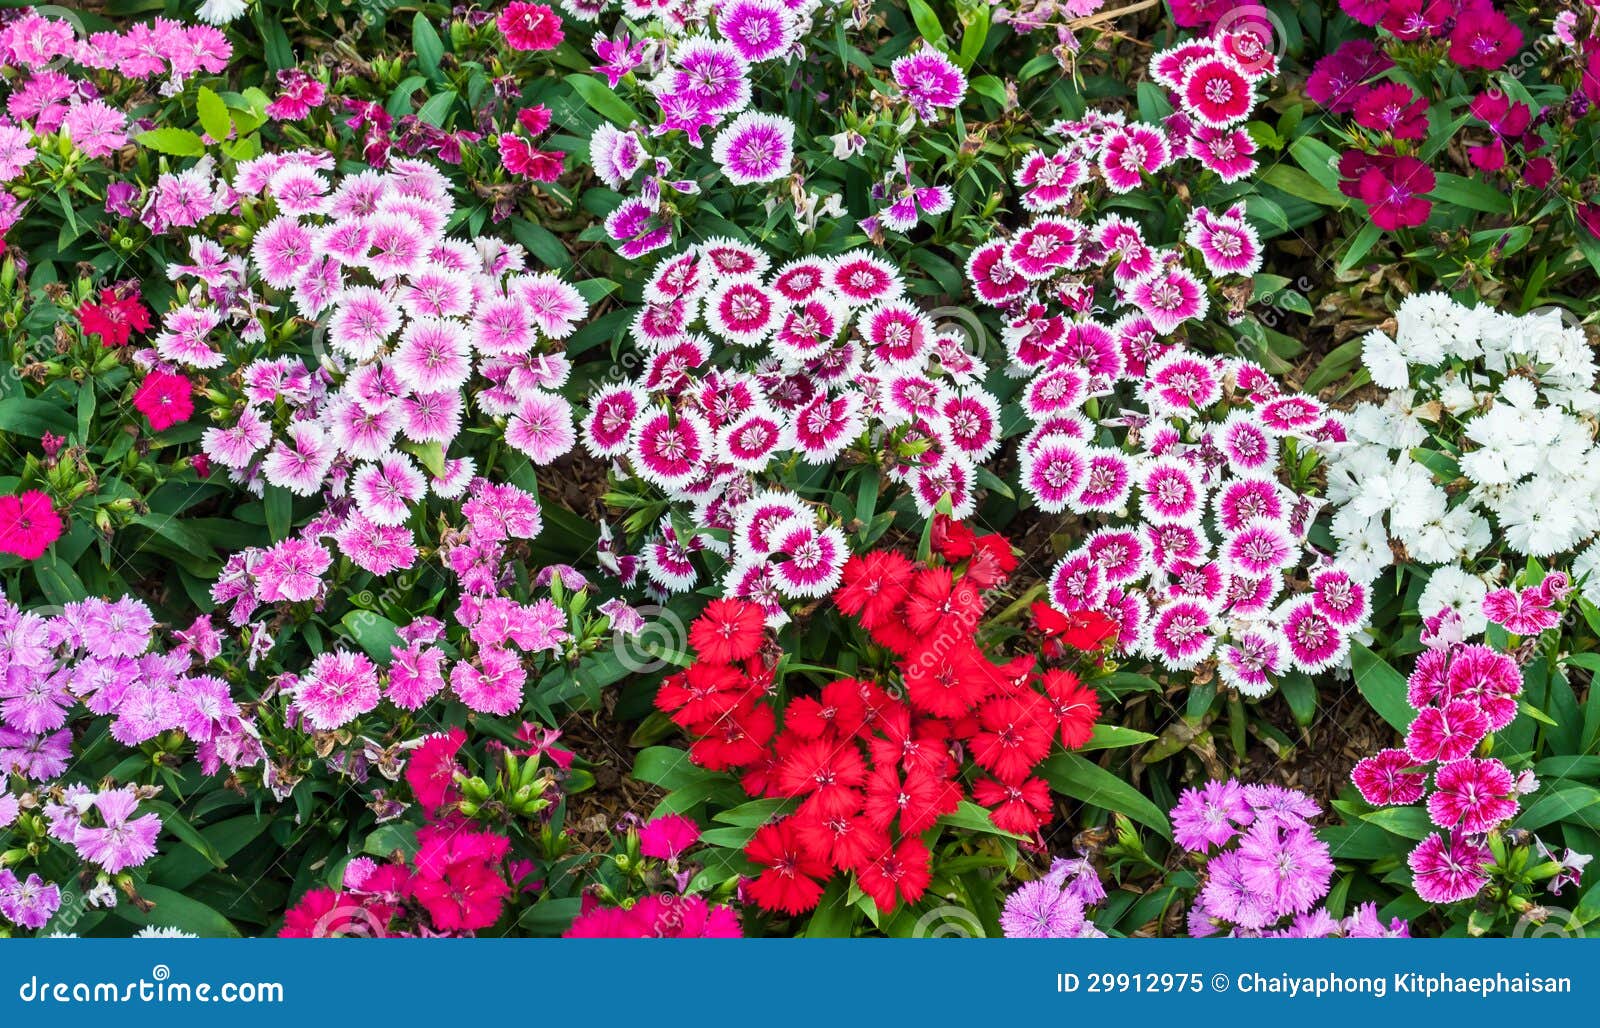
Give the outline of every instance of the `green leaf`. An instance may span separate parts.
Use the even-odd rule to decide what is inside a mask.
[[[398,851],[409,857],[417,852],[418,846],[415,826],[399,823],[390,823],[378,827],[365,838],[362,848],[363,852],[373,856],[386,858]]]
[[[1566,818],[1570,815],[1600,802],[1600,791],[1590,786],[1574,785],[1541,797],[1530,805],[1516,818],[1515,825],[1531,832]]]
[[[203,559],[215,557],[215,551],[202,536],[176,516],[152,514],[137,516],[132,522],[146,528],[156,535],[162,537],[192,556]]]
[[[276,542],[287,538],[291,532],[293,517],[292,507],[293,499],[287,489],[279,486],[268,485],[265,489],[263,504],[267,527],[272,540]]]
[[[184,157],[197,157],[205,154],[205,146],[200,136],[191,131],[173,127],[163,127],[145,131],[134,138],[141,145],[168,155]]]
[[[1573,917],[1580,925],[1587,926],[1600,918],[1600,888],[1591,886],[1586,892],[1573,911]]]
[[[558,935],[566,930],[581,911],[582,899],[577,897],[558,899],[545,899],[524,911],[518,919],[518,924],[532,933],[540,935]]]
[[[908,0],[908,4],[913,21],[922,37],[930,44],[943,49],[945,34],[937,15],[924,0]]]
[[[156,926],[176,928],[206,938],[226,937],[237,938],[241,933],[227,918],[211,907],[177,892],[152,884],[146,883],[138,887],[139,894],[153,906],[147,913],[132,903],[121,903],[113,910],[116,916],[137,926]]]
[[[1290,153],[1295,162],[1337,199],[1337,205],[1343,205],[1345,199],[1339,188],[1341,178],[1338,168],[1338,155],[1331,147],[1308,134],[1298,139],[1290,145]]]
[[[440,37],[425,13],[418,11],[413,20],[412,32],[413,46],[416,52],[418,64],[426,75],[431,78],[436,77],[439,71],[441,58],[444,52],[444,47]]]
[[[341,625],[371,659],[386,666],[392,658],[392,647],[404,647],[394,622],[383,616],[372,611],[359,609],[347,612],[341,620]]]
[[[7,396],[0,400],[0,431],[37,438],[47,432],[69,436],[73,432],[76,424],[72,412],[64,403],[29,397]],[[15,370],[8,367],[4,369],[7,374],[16,374]]]
[[[686,751],[674,747],[658,746],[643,750],[636,757],[632,775],[637,780],[656,785],[670,791],[695,782],[702,782],[714,777],[714,773],[705,771],[692,763]]]
[[[806,938],[847,938],[853,936],[855,923],[854,908],[846,900],[846,877],[837,875],[830,883],[809,920],[804,933]]]
[[[53,547],[32,564],[39,587],[50,602],[59,606],[85,599],[89,592],[71,565],[62,559]]]
[[[275,13],[268,14],[266,4],[257,4],[252,12],[252,21],[261,34],[263,42],[263,52],[270,71],[275,72],[292,67],[295,63],[294,53],[283,25],[283,19]]]
[[[268,817],[259,817],[252,813],[236,817],[213,824],[204,829],[202,833],[211,852],[226,861],[270,828],[274,821]],[[215,864],[211,856],[193,848],[185,848],[165,854],[152,868],[151,880],[161,885],[181,892],[207,874]]]
[[[418,120],[437,127],[443,127],[448,116],[458,97],[455,91],[446,89],[429,98],[417,112]]]
[[[1355,642],[1351,648],[1352,667],[1358,689],[1377,713],[1398,731],[1405,732],[1415,716],[1415,711],[1407,700],[1406,679],[1364,645]]]
[[[1499,189],[1484,181],[1442,172],[1437,174],[1435,188],[1426,196],[1438,202],[1484,212],[1506,214],[1512,210],[1510,197]]]
[[[703,845],[729,849],[742,850],[750,841],[759,829],[758,825],[744,827],[714,828],[703,831],[699,837],[698,842]]]
[[[758,828],[792,809],[796,804],[794,800],[786,798],[769,798],[750,801],[739,806],[714,815],[713,821],[745,828]]]
[[[199,123],[204,132],[213,140],[220,143],[228,139],[232,129],[232,123],[226,106],[221,97],[209,88],[202,86],[198,91],[196,102]]]
[[[1313,721],[1316,713],[1317,699],[1316,687],[1308,675],[1298,672],[1294,672],[1282,678],[1279,684],[1279,691],[1288,704],[1297,724],[1303,727],[1309,727]]]
[[[1382,231],[1376,224],[1368,222],[1351,240],[1339,262],[1338,267],[1340,271],[1347,271],[1356,266],[1382,236]]]
[[[1024,837],[999,828],[994,824],[987,809],[969,801],[964,800],[959,803],[956,812],[939,817],[938,823],[944,826],[1023,841]]]
[[[1079,750],[1080,752],[1128,747],[1138,745],[1156,740],[1158,736],[1129,728],[1101,723],[1094,725],[1090,739]]]
[[[215,868],[220,870],[226,867],[226,862],[216,849],[172,804],[162,801],[151,800],[144,803],[147,809],[158,814],[164,828],[197,852]]]
[[[1046,760],[1039,769],[1054,791],[1077,799],[1086,804],[1121,813],[1159,832],[1169,840],[1172,836],[1171,826],[1165,814],[1140,792],[1123,779],[1080,756],[1070,753],[1060,753]]]
[[[1342,207],[1347,200],[1343,195],[1328,189],[1307,173],[1284,164],[1278,164],[1271,167],[1261,176],[1261,180],[1295,197],[1326,207]]]
[[[1409,839],[1420,840],[1425,838],[1435,830],[1426,810],[1420,807],[1390,807],[1362,815],[1364,821],[1377,825],[1385,830]]]
[[[600,79],[584,74],[570,74],[563,80],[574,89],[589,107],[610,121],[623,127],[640,120],[637,114]]]
[[[987,6],[983,6],[970,16],[972,20],[964,25],[959,52],[955,61],[964,70],[969,70],[975,62],[982,51],[991,27],[991,9]]]

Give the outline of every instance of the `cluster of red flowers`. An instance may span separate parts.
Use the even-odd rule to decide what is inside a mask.
[[[833,874],[854,872],[859,887],[883,910],[920,898],[931,880],[931,853],[923,837],[967,795],[986,808],[996,827],[1020,834],[1032,834],[1053,817],[1048,785],[1034,773],[1057,737],[1069,749],[1087,742],[1100,709],[1095,693],[1067,669],[1041,669],[1034,653],[996,664],[975,641],[985,606],[981,591],[1001,581],[1016,564],[1009,542],[941,519],[933,535],[937,559],[920,566],[895,551],[879,550],[850,558],[833,602],[893,656],[894,669],[883,681],[843,677],[824,686],[819,694],[777,699],[761,608],[740,600],[713,600],[689,629],[696,663],[664,681],[656,703],[694,738],[690,758],[707,769],[737,771],[748,794],[799,800],[795,812],[759,829],[744,852],[763,871],[749,886],[749,896],[766,909],[795,914],[814,908]]]
[[[97,337],[103,347],[124,346],[130,342],[132,334],[147,332],[152,326],[150,311],[144,306],[137,290],[125,295],[117,289],[108,288],[100,291],[98,301],[83,303],[77,311],[83,335]]]

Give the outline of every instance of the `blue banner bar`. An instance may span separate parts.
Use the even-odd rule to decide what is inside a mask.
[[[967,940],[668,941],[536,940],[365,941],[82,940],[7,944],[0,960],[0,1024],[166,1024],[221,1013],[226,1026],[331,1024],[331,1017],[358,1016],[363,1024],[430,1025],[503,1014],[516,1024],[609,1023],[618,1018],[652,1025],[704,1025],[733,1017],[768,1024],[911,1023],[920,1016],[942,1025],[965,1015],[989,1023],[998,1015],[1073,1019],[1094,1016],[1289,1015],[1293,1016],[1516,1015],[1520,1024],[1551,1015],[1593,1018],[1600,945],[1584,941],[1350,940],[1109,940],[1022,942]]]

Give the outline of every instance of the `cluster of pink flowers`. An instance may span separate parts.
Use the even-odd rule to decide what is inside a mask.
[[[96,865],[111,876],[141,865],[156,853],[156,843],[161,827],[160,817],[153,813],[138,815],[136,811],[141,800],[151,798],[158,790],[129,786],[93,790],[80,783],[62,788],[60,800],[47,803],[43,807],[52,837],[74,848],[82,861]]]
[[[65,103],[77,86],[55,69],[64,62],[99,71],[111,71],[126,79],[148,80],[167,76],[161,88],[164,95],[174,95],[189,77],[201,72],[220,75],[225,69],[233,51],[222,30],[204,24],[187,25],[165,18],[130,24],[125,31],[100,31],[80,38],[78,28],[70,21],[14,7],[0,26],[0,63],[32,74],[31,78],[12,90],[35,98],[26,108],[30,113],[9,112],[19,120],[30,120],[49,103]],[[53,92],[61,94],[45,104],[38,102]]]
[[[654,893],[642,897],[627,906],[608,906],[600,904],[593,895],[586,895],[579,915],[565,934],[566,938],[740,938],[743,934],[736,911],[730,906],[709,903],[704,897],[692,894]]]
[[[169,731],[180,731],[195,744],[204,773],[254,764],[262,756],[253,723],[243,717],[224,680],[203,670],[221,652],[222,638],[204,615],[186,630],[173,633],[166,648],[152,648],[157,641],[155,618],[145,604],[128,596],[114,601],[94,598],[70,604],[50,616],[22,610],[0,597],[0,770],[31,782],[47,784],[67,772],[72,744],[72,720],[80,715],[111,718],[109,735],[124,746],[136,746]]]
[[[1043,511],[1069,511],[1103,521],[1051,572],[1050,598],[1064,612],[1098,610],[1117,622],[1117,650],[1143,653],[1172,669],[1189,669],[1214,656],[1224,681],[1250,696],[1263,696],[1290,666],[1312,673],[1342,664],[1348,652],[1348,639],[1365,625],[1371,610],[1367,587],[1344,569],[1315,558],[1306,537],[1319,502],[1280,483],[1280,474],[1312,449],[1343,437],[1338,418],[1309,396],[1284,392],[1261,368],[1245,360],[1201,356],[1178,346],[1157,345],[1147,363],[1129,353],[1136,368],[1107,376],[1095,370],[1093,353],[1111,355],[1108,365],[1124,362],[1110,332],[1090,321],[1076,322],[1024,391],[1024,409],[1036,423],[1021,444],[1023,485]],[[1119,446],[1097,445],[1101,428],[1110,427]],[[1298,594],[1290,588],[1291,577],[1304,575],[1310,588]],[[1091,343],[1074,353],[1072,340]]]
[[[788,117],[752,109],[754,72],[761,66],[790,59],[816,16],[827,9],[819,0],[719,0],[706,11],[682,2],[653,5],[622,3],[622,16],[642,23],[644,34],[636,39],[620,18],[614,36],[595,36],[596,70],[615,88],[630,74],[648,75],[648,87],[638,93],[656,108],[652,125],[600,125],[590,142],[590,163],[601,180],[626,198],[606,219],[605,228],[623,256],[636,257],[672,244],[676,228],[670,196],[697,194],[701,186],[691,175],[683,174],[684,165],[709,144],[711,157],[731,184],[744,185],[769,182],[789,175],[793,161],[795,125]],[[576,17],[593,21],[609,3],[566,0],[564,7]]]
[[[510,839],[454,816],[427,825],[418,832],[418,850],[408,864],[397,860],[381,864],[366,856],[355,857],[344,868],[341,889],[318,888],[308,891],[287,911],[280,938],[377,937],[454,937],[470,935],[497,923],[514,889],[532,868],[525,862],[509,859]]]
[[[137,813],[139,803],[160,791],[107,785],[97,789],[61,781],[71,771],[74,729],[96,718],[110,718],[109,736],[124,747],[136,747],[171,732],[192,743],[200,768],[206,774],[258,765],[265,758],[254,723],[233,698],[227,682],[204,668],[221,653],[222,639],[204,615],[159,646],[155,619],[146,605],[127,596],[115,601],[93,598],[69,604],[50,615],[20,609],[0,597],[0,830],[16,822],[22,802],[6,787],[10,778],[21,784],[30,805],[39,799],[50,839],[71,850],[86,868],[86,898],[92,906],[115,906],[118,895],[109,880],[153,857],[161,824],[158,815]],[[8,867],[0,871],[0,916],[29,929],[41,928],[61,903],[60,887],[33,872],[19,879]]]
[[[45,926],[61,905],[61,892],[59,884],[45,881],[38,873],[30,873],[21,879],[9,867],[0,869],[0,918],[22,928],[37,930]],[[5,827],[5,822],[0,819],[0,828]]]
[[[35,11],[13,8],[0,13],[0,69],[9,73],[0,78],[0,95],[6,114],[0,121],[0,184],[20,177],[44,149],[55,145],[46,139],[57,132],[89,159],[107,158],[128,144],[130,127],[127,113],[107,102],[103,89],[114,75],[125,82],[165,78],[159,88],[164,97],[181,92],[187,79],[200,73],[221,74],[233,52],[223,33],[207,25],[184,25],[164,18],[129,26],[125,32],[105,31],[81,37],[75,23]],[[25,204],[9,192],[0,192],[0,238],[21,218]]]
[[[429,495],[458,500],[476,473],[471,457],[449,455],[469,406],[503,422],[506,441],[541,466],[568,452],[575,439],[571,408],[558,392],[571,367],[554,342],[566,338],[588,309],[577,290],[549,273],[529,273],[522,248],[491,239],[456,240],[444,232],[454,208],[447,182],[431,164],[397,159],[386,169],[331,179],[332,156],[301,151],[262,157],[240,165],[231,185],[203,186],[205,218],[246,197],[270,203],[272,212],[253,235],[248,261],[200,234],[188,237],[191,263],[171,266],[171,277],[190,286],[187,302],[166,313],[152,349],[139,355],[154,377],[175,368],[238,368],[239,397],[215,411],[202,441],[207,458],[257,494],[268,484],[302,495],[350,496],[355,508],[334,538],[339,550],[377,575],[408,566],[412,543],[407,520]],[[273,300],[284,300],[296,315],[319,323],[317,364],[276,352],[269,329]]]
[[[632,337],[646,357],[640,375],[596,391],[582,420],[583,444],[595,456],[624,459],[631,474],[690,506],[694,525],[732,531],[728,587],[777,613],[777,595],[814,598],[831,590],[848,553],[838,528],[820,526],[805,504],[780,490],[772,470],[793,464],[831,465],[852,447],[909,489],[919,511],[929,517],[946,497],[958,519],[973,510],[977,467],[1000,443],[999,402],[982,387],[983,364],[963,348],[961,334],[941,330],[904,292],[904,282],[894,265],[860,249],[833,257],[802,257],[774,268],[766,252],[728,240],[713,240],[660,263],[646,286],[646,303],[632,321]],[[690,556],[702,543],[680,538],[670,525],[644,553],[646,570],[657,585],[674,592],[691,589],[699,578]]]
[[[383,863],[359,855],[345,865],[337,887],[307,890],[287,913],[280,937],[432,937],[469,935],[495,925],[518,897],[541,890],[534,863],[520,855],[507,829],[514,827],[510,817],[476,819],[483,811],[464,798],[474,785],[485,788],[484,779],[470,776],[461,756],[468,734],[458,727],[408,743],[403,775],[426,820],[417,833],[417,850],[407,861],[397,856]],[[522,786],[518,790],[524,797],[519,814],[535,816],[552,802],[555,780],[536,772],[540,758],[548,756],[558,769],[569,765],[573,755],[550,747],[560,732],[543,733],[536,725],[524,723],[514,738],[531,746],[516,750],[491,742],[490,752],[497,752]],[[517,757],[527,758],[527,763],[517,768]]]
[[[1089,917],[1089,908],[1105,900],[1106,894],[1099,872],[1089,859],[1081,856],[1074,858],[1056,858],[1044,876],[1021,886],[1007,898],[999,920],[1006,938],[1105,938],[1104,934]]]
[[[1507,727],[1517,715],[1524,677],[1515,659],[1483,643],[1466,643],[1461,614],[1447,606],[1424,621],[1424,649],[1408,681],[1407,700],[1417,712],[1407,730],[1404,748],[1384,750],[1357,763],[1351,778],[1367,803],[1381,807],[1406,806],[1425,800],[1431,822],[1443,832],[1428,835],[1407,858],[1418,896],[1430,903],[1451,903],[1475,897],[1490,881],[1489,868],[1495,861],[1486,837],[1518,813],[1520,797],[1539,788],[1531,770],[1515,774],[1499,759],[1473,756],[1485,738]],[[1496,589],[1483,599],[1482,612],[1489,621],[1518,636],[1535,636],[1557,625],[1572,587],[1565,573],[1551,572],[1533,587]]]
[[[590,140],[590,164],[602,182],[625,197],[606,219],[605,229],[622,255],[633,258],[671,245],[678,234],[676,197],[699,194],[702,183],[690,165],[705,148],[724,181],[735,186],[761,185],[789,178],[794,165],[796,124],[787,116],[753,108],[756,75],[761,66],[794,61],[804,53],[804,41],[819,20],[833,16],[834,7],[817,0],[715,0],[707,10],[677,1],[661,5],[621,4],[625,17],[647,21],[648,34],[636,40],[624,29],[613,37],[597,36],[594,45],[600,61],[594,68],[614,88],[634,72],[650,76],[641,97],[656,108],[652,125],[601,123]],[[914,122],[932,122],[959,105],[969,86],[961,68],[940,50],[925,46],[896,58],[889,68],[890,90]],[[910,227],[921,213],[938,213],[950,207],[949,191],[940,187],[909,187],[881,216]],[[595,18],[605,6],[569,2],[566,9],[577,17]]]
[[[1384,925],[1374,904],[1366,903],[1341,920],[1318,903],[1328,894],[1334,867],[1327,845],[1317,838],[1310,822],[1323,812],[1315,801],[1297,790],[1271,785],[1244,785],[1232,779],[1185,790],[1171,813],[1177,843],[1190,853],[1206,855],[1204,883],[1187,917],[1191,937],[1205,937],[1224,931],[1235,937],[1321,938],[1326,937],[1373,938],[1409,936],[1409,925],[1398,917]]]
[[[510,598],[517,562],[513,547],[540,534],[543,518],[537,501],[522,489],[477,478],[470,482],[460,509],[466,524],[444,533],[438,555],[461,592],[452,623],[462,629],[469,654],[453,661],[443,640],[448,626],[436,617],[418,617],[396,630],[403,645],[394,646],[386,669],[356,650],[332,649],[317,656],[301,673],[280,675],[279,686],[294,699],[292,714],[317,732],[338,728],[377,708],[386,699],[402,710],[419,710],[447,687],[468,709],[503,716],[520,709],[528,676],[524,655],[557,654],[572,637],[567,614],[548,596],[526,604]],[[398,543],[367,521],[349,501],[339,501],[291,538],[265,548],[250,548],[230,558],[212,591],[216,602],[229,606],[232,623],[242,625],[257,617],[260,606],[302,602],[321,606],[330,588],[325,577],[333,563],[329,543],[339,546],[359,566],[410,567],[418,554],[410,542]],[[532,579],[534,588],[549,588],[557,578],[569,593],[588,587],[584,577],[572,568],[559,566],[541,569]],[[598,612],[618,619],[629,611],[613,603]],[[255,624],[252,635],[259,641],[267,635],[263,625]]]

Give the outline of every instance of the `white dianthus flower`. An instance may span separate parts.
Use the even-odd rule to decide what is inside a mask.
[[[1368,333],[1362,340],[1362,361],[1367,368],[1374,384],[1387,389],[1403,389],[1409,386],[1409,371],[1405,357],[1397,343],[1385,333],[1375,330]]]
[[[1397,344],[1410,363],[1436,367],[1449,354],[1470,358],[1479,355],[1480,318],[1474,310],[1458,304],[1445,293],[1431,292],[1408,297],[1396,312],[1398,327]]]
[[[1482,602],[1488,591],[1488,586],[1480,579],[1454,566],[1439,567],[1432,573],[1418,600],[1418,612],[1424,617],[1430,617],[1446,607],[1455,610],[1463,620],[1463,627],[1468,637],[1483,632],[1487,626],[1487,620],[1482,611]]]
[[[199,20],[214,25],[222,25],[232,22],[245,13],[248,8],[248,0],[206,0],[195,10],[195,17]]]

